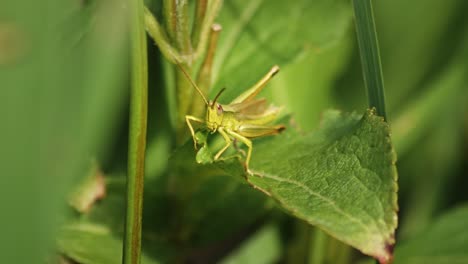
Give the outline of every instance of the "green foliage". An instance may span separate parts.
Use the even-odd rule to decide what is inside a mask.
[[[289,64],[312,52],[319,53],[324,49],[342,39],[351,22],[351,10],[347,1],[315,1],[299,0],[291,3],[279,0],[269,1],[261,0],[251,1],[247,4],[243,1],[226,1],[219,15],[219,23],[223,26],[224,30],[220,36],[219,45],[214,63],[214,83],[211,95],[215,94],[221,87],[228,87],[223,98],[228,101],[257,81],[259,77],[266,73],[271,66],[276,64],[283,68]]]
[[[388,125],[370,110],[362,118],[355,114],[345,115],[334,111],[325,113],[321,129],[309,135],[301,136],[292,131],[261,142],[256,143],[250,167],[254,174],[246,176],[249,184],[276,200],[283,209],[300,218],[327,231],[331,235],[363,251],[380,259],[389,259],[391,254],[385,249],[394,243],[393,237],[396,226],[397,196],[395,157],[391,144]],[[208,174],[213,173],[220,169],[235,177],[244,177],[241,161],[235,157],[215,163],[219,166],[206,165],[203,171]],[[172,157],[181,166],[185,166],[184,171],[194,171],[194,167],[188,167],[184,163],[193,151],[189,141],[185,147],[177,151]],[[205,152],[206,145],[200,151]],[[203,169],[196,166],[198,171]]]
[[[454,263],[468,263],[468,254],[466,250],[468,246],[468,228],[466,225],[466,219],[468,219],[468,206],[464,205],[450,210],[438,218],[420,233],[409,239],[396,248],[395,263],[406,263],[410,264],[423,263],[433,263],[437,264]]]
[[[315,133],[302,137],[293,137],[281,136],[269,141],[268,145],[258,145],[251,167],[259,174],[247,177],[249,182],[272,197],[284,208],[297,217],[321,228],[336,238],[349,244],[368,254],[380,259],[389,259],[392,252],[387,252],[386,248],[394,243],[393,237],[397,222],[396,212],[397,208],[396,199],[396,158],[392,148],[388,126],[370,110],[361,118],[355,115],[344,115],[334,112],[324,114],[324,126]]]
[[[71,186],[87,174],[88,165],[95,156],[104,156],[113,140],[108,133],[119,124],[126,98],[125,55],[124,11],[108,1],[103,1],[84,7],[77,1],[63,1],[47,0],[42,2],[4,1],[0,4],[0,112],[3,120],[0,131],[2,168],[1,187],[1,209],[9,217],[2,217],[1,225],[6,228],[0,240],[0,259],[6,263],[34,263],[46,259],[54,244],[54,236],[64,218],[65,201]]]
[[[259,230],[247,241],[243,243],[242,247],[234,251],[221,262],[223,264],[246,264],[250,263],[254,264],[258,264],[265,263],[263,264],[273,263],[277,262],[280,258],[281,249],[280,246],[280,238],[277,229],[272,225],[267,225]]]
[[[68,257],[80,263],[117,263],[121,262],[122,256],[121,257],[122,241],[115,237],[113,237],[111,231],[105,226],[86,224],[77,224],[67,226],[61,230],[62,234],[57,247],[63,252],[67,252]],[[141,261],[142,264],[153,264],[160,263],[144,255],[143,254]]]
[[[384,264],[391,256],[395,237],[394,263],[466,263],[467,207],[446,210],[468,199],[465,189],[467,130],[468,33],[467,2],[459,0],[372,1],[384,75],[388,123],[368,108],[360,56],[366,49],[359,51],[351,2],[344,0],[280,0],[226,1],[208,0],[206,25],[194,14],[205,1],[159,1],[145,0],[159,31],[158,39],[149,39],[148,55],[144,55],[144,49],[137,52],[149,65],[139,69],[142,85],[148,73],[148,126],[146,157],[132,148],[131,156],[145,162],[145,184],[143,210],[141,263],[375,263],[374,257]],[[134,142],[144,129],[135,129],[129,136],[130,72],[144,64],[126,62],[130,50],[128,2],[48,0],[26,6],[22,1],[0,3],[0,90],[2,181],[2,226],[9,227],[2,234],[0,259],[6,263],[35,263],[38,259],[55,264],[58,255],[79,263],[120,263],[123,254],[125,213],[127,208],[125,170],[135,170],[133,161],[127,169],[128,141]],[[252,175],[246,173],[243,164],[245,147],[238,142],[217,162],[212,156],[223,144],[221,137],[196,127],[199,150],[195,150],[182,117],[187,113],[203,118],[202,113],[191,113],[202,101],[173,62],[173,51],[196,81],[210,40],[206,32],[213,20],[222,26],[208,83],[203,83],[210,99],[223,87],[228,88],[219,101],[226,103],[252,85],[276,63],[282,69],[259,96],[276,105],[284,106],[284,116],[275,121],[288,127],[282,134],[253,140]],[[107,195],[97,202],[95,192],[101,185],[89,164],[95,159],[101,171]],[[146,122],[144,115],[135,115],[130,122],[131,128]],[[86,210],[67,208],[67,197],[73,197],[74,204],[86,205]],[[395,150],[398,154],[398,186]],[[375,71],[368,76],[378,79]]]

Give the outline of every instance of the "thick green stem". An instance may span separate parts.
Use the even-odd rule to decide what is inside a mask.
[[[360,53],[365,86],[366,86],[369,105],[370,108],[375,107],[378,115],[382,116],[387,119],[385,107],[385,102],[383,78],[377,37],[371,0],[353,0],[354,14],[358,41]]]
[[[208,6],[208,2],[204,0],[200,0],[197,5],[196,16],[196,20],[192,34],[189,31],[189,24],[188,5],[186,0],[163,0],[164,23],[165,27],[161,26],[148,9],[145,9],[145,22],[147,30],[150,35],[155,41],[164,56],[173,63],[179,63],[188,73],[192,73],[192,65],[195,60],[205,53],[207,46],[209,42],[216,44],[217,32],[210,34],[210,28],[220,8],[222,0],[213,0]],[[177,105],[176,132],[176,143],[181,144],[185,141],[187,134],[187,130],[185,127],[185,115],[188,115],[194,104],[193,102],[199,98],[194,97],[194,89],[181,70],[175,70],[175,88]],[[212,51],[208,51],[208,59],[205,59],[203,69],[202,79],[210,79],[210,74],[206,74],[206,70],[211,69],[214,47]],[[197,45],[195,52],[192,46],[192,38],[196,39]],[[214,36],[210,42],[210,35]],[[196,112],[200,112],[197,106]]]
[[[176,69],[175,74],[175,78],[177,97],[176,95],[177,105],[177,133],[176,144],[181,145],[186,139],[189,134],[187,128],[186,129],[185,117],[189,112],[193,99],[193,95],[194,89],[191,84],[187,78],[180,69]],[[181,66],[189,73],[192,71],[188,64],[182,62]]]
[[[153,39],[163,55],[170,61],[175,64],[175,61],[173,60],[182,61],[181,55],[179,53],[176,49],[174,49],[170,43],[169,37],[165,33],[165,32],[159,23],[155,18],[151,12],[145,7],[144,13],[145,19],[145,23],[146,29],[148,33]]]
[[[171,46],[176,48],[178,51],[179,57],[175,58],[187,72],[191,72],[193,58],[191,42],[191,37],[189,31],[189,25],[188,4],[186,0],[180,0],[176,1],[172,0],[163,0],[163,10],[165,19],[167,34],[171,40]],[[177,107],[176,143],[180,144],[184,141],[186,133],[184,128],[185,120],[185,116],[189,111],[192,101],[193,89],[186,77],[179,69],[175,73],[175,84]],[[159,33],[156,29],[154,33]]]
[[[191,38],[189,28],[189,22],[188,5],[187,0],[176,0],[175,11],[176,16],[175,19],[175,42],[182,56],[187,56],[187,60],[188,64],[191,64],[192,56],[192,49]]]
[[[128,1],[130,13],[131,62],[132,68],[132,73],[130,109],[129,139],[128,158],[127,187],[126,219],[125,224],[125,234],[123,248],[123,257],[122,262],[126,264],[136,264],[140,262],[141,248],[141,230],[144,180],[144,166],[146,142],[147,114],[147,88],[148,84],[147,73],[147,53],[144,14],[144,4],[143,0],[136,1]]]

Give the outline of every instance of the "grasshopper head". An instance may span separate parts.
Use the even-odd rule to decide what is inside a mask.
[[[206,117],[206,122],[207,128],[213,132],[215,132],[219,126],[222,122],[224,114],[224,111],[221,104],[214,102],[211,106],[207,108]]]
[[[214,132],[216,131],[219,125],[221,125],[223,119],[224,113],[224,112],[223,108],[221,104],[217,103],[217,100],[222,93],[223,91],[224,93],[225,88],[222,88],[218,93],[213,101],[209,102],[207,109],[206,116],[206,120],[208,129]]]

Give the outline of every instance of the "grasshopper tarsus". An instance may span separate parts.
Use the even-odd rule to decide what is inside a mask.
[[[278,65],[274,65],[270,71],[269,73],[271,76],[272,77],[276,75],[279,71],[280,69]]]

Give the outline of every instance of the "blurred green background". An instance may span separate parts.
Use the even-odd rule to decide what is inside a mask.
[[[0,153],[2,172],[0,188],[1,219],[0,258],[2,263],[44,263],[56,257],[56,236],[66,218],[73,219],[78,216],[67,206],[66,198],[75,185],[88,175],[92,162],[96,161],[108,177],[109,193],[122,193],[121,187],[126,167],[129,89],[128,34],[125,2],[83,0],[7,1],[0,2],[0,110],[2,121],[0,132]],[[461,0],[421,0],[413,1],[396,0],[392,1],[373,1],[384,75],[387,109],[395,147],[398,154],[400,220],[396,241],[409,243],[449,209],[467,202],[468,120],[468,2]],[[304,132],[317,128],[321,113],[328,108],[362,112],[367,105],[350,3],[343,1],[343,7],[339,10],[322,6],[323,10],[316,11],[318,17],[300,16],[292,11],[283,17],[280,10],[268,17],[270,9],[265,3],[258,6],[265,19],[284,26],[281,31],[267,32],[278,39],[276,48],[296,46],[287,51],[297,53],[293,60],[282,61],[279,54],[277,62],[283,70],[272,82],[267,95],[278,105],[284,105]],[[152,185],[167,169],[167,160],[173,149],[172,109],[164,60],[149,39],[149,113],[146,172],[149,197],[158,196],[158,186]],[[270,67],[270,58],[261,53],[269,45],[247,49],[216,69],[218,73],[213,90],[225,85],[241,89],[258,75],[247,73],[257,66],[256,73]],[[277,253],[285,239],[277,226],[265,225],[254,238],[262,242],[248,241],[242,245],[249,250],[225,258],[226,263],[245,263],[246,253],[256,255],[260,251],[276,252],[265,257],[265,263],[272,263],[288,253]],[[301,30],[293,34],[286,29],[293,23],[322,30],[308,47],[300,47]],[[236,4],[226,2],[219,18],[228,37]],[[164,259],[161,255],[172,255],[172,249],[162,247],[156,238],[160,252],[148,252],[148,259]],[[419,251],[417,247],[404,251],[399,263],[412,263],[404,257]],[[123,220],[123,208],[112,208],[111,217]],[[457,233],[465,235],[461,240],[466,246],[468,227],[461,225]],[[301,1],[291,1],[283,7],[300,10]],[[465,263],[468,257],[461,247],[456,251],[453,245],[454,253],[464,257],[459,263]],[[330,24],[313,24],[321,19],[320,15],[332,17]],[[152,204],[145,208],[145,219],[152,219]],[[147,1],[149,6],[157,11],[158,1]],[[288,230],[308,227],[289,225]],[[353,251],[353,260],[363,258]],[[227,47],[221,39],[221,51]],[[261,243],[267,248],[254,249]],[[260,223],[264,216],[260,214],[257,219]],[[118,235],[114,244],[119,248]],[[111,261],[105,257],[100,263]],[[288,219],[285,225],[296,220]],[[302,232],[290,230],[294,234]]]

